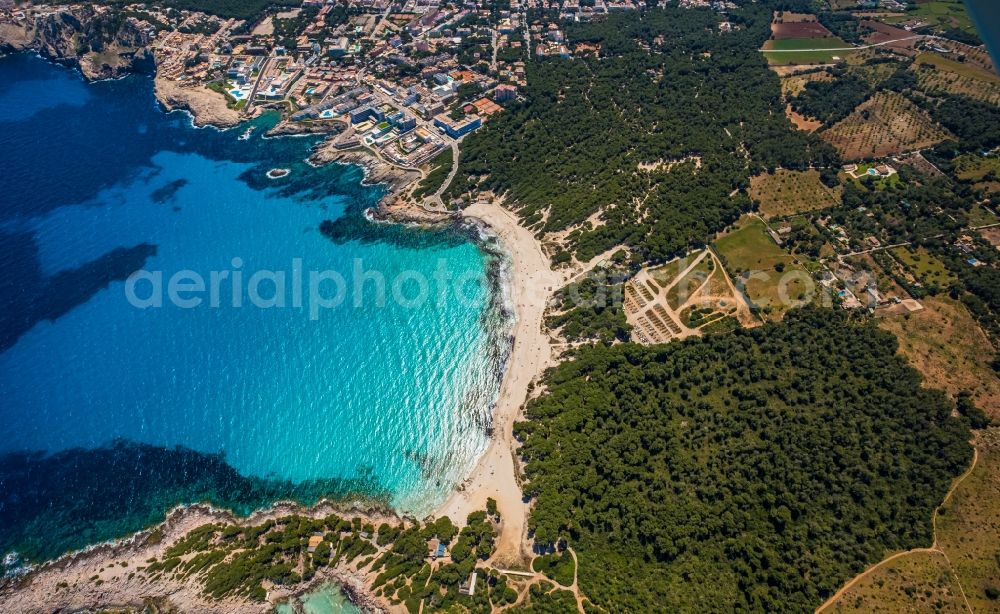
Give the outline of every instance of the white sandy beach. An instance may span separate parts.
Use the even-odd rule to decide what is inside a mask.
[[[499,564],[513,564],[524,558],[522,553],[525,536],[528,505],[523,502],[514,464],[512,427],[520,412],[527,395],[529,384],[553,363],[549,341],[542,328],[543,316],[549,297],[564,284],[564,274],[551,270],[550,262],[532,232],[519,225],[515,215],[496,204],[477,203],[464,210],[464,216],[482,221],[498,235],[513,260],[512,298],[516,309],[515,340],[494,413],[494,435],[488,448],[471,474],[436,514],[463,523],[469,513],[485,509],[487,497],[495,498],[502,520],[501,533],[494,561]]]

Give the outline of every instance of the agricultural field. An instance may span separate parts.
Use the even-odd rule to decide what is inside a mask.
[[[933,178],[942,178],[946,176],[944,173],[929,161],[919,152],[911,152],[911,153],[899,156],[896,158],[899,163],[903,165],[911,168],[922,174],[925,174]]]
[[[817,18],[816,15],[809,13],[799,13],[791,11],[783,11],[779,10],[774,12],[773,19],[773,23],[789,23],[812,22],[816,22]]]
[[[832,144],[846,160],[882,157],[928,147],[950,137],[949,133],[933,121],[930,116],[901,94],[890,91],[880,91],[859,106],[847,117],[819,135]]]
[[[738,228],[718,239],[715,243],[716,250],[735,283],[742,286],[747,297],[767,319],[777,320],[791,307],[799,305],[813,298],[817,287],[803,265],[796,258],[779,247],[769,235],[763,222],[755,217],[745,218]]]
[[[930,92],[945,92],[967,96],[973,99],[1000,106],[1000,77],[989,71],[974,64],[958,62],[934,53],[920,53],[910,68],[915,74],[921,89]]]
[[[1000,491],[1000,429],[990,428],[979,432],[975,441],[978,452],[978,460],[972,473],[957,486],[951,497],[939,512],[936,525],[938,547],[946,553],[973,612],[994,612],[1000,609]]]
[[[815,16],[807,14],[791,13],[785,13],[784,16],[776,16],[771,25],[772,35],[774,39],[804,39],[825,38],[834,36],[828,29],[818,22]]]
[[[934,611],[945,613],[963,613],[967,611],[961,596],[960,588],[944,554],[937,552],[915,552],[893,560],[866,576],[824,611],[830,613],[879,613],[894,614],[900,612]]]
[[[908,247],[899,247],[890,250],[891,255],[904,266],[917,282],[926,287],[935,286],[943,288],[957,281],[955,275],[939,260],[922,247],[912,250]]]
[[[805,171],[794,171],[777,168],[773,174],[765,173],[751,178],[748,193],[752,198],[760,203],[760,213],[767,218],[782,217],[799,213],[825,208],[839,204],[841,187],[829,188],[821,182],[819,171],[812,169]]]
[[[839,38],[833,36],[818,38],[798,38],[772,39],[765,42],[764,47],[764,54],[770,64],[777,65],[810,64],[826,64],[843,60],[847,55],[852,53],[851,45]]]
[[[899,341],[899,350],[924,377],[927,386],[942,389],[953,396],[964,390],[970,391],[977,406],[995,419],[1000,420],[1000,382],[986,362],[993,353],[991,344],[963,304],[943,295],[922,299],[923,310],[913,312],[895,309],[892,313],[879,311],[884,317],[879,318],[879,326],[893,333]]]
[[[964,57],[964,63],[971,65],[976,66],[993,74],[997,72],[991,56],[986,48],[982,46],[973,46],[954,41],[950,41],[945,45],[950,48],[955,55],[957,60],[960,56]]]
[[[937,28],[946,30],[956,28],[972,34],[976,34],[975,27],[961,0],[934,0],[929,2],[918,2],[915,9],[908,11],[897,16],[883,17],[882,21],[892,24],[915,20],[923,21]]]
[[[889,49],[908,56],[916,55],[915,47],[919,39],[915,33],[878,21],[867,19],[861,21],[861,27],[869,31],[868,35],[863,38],[867,44],[880,44],[882,49]]]

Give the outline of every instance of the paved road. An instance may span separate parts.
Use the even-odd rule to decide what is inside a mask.
[[[939,37],[928,35],[916,35],[867,45],[847,47],[827,48],[795,49],[769,49],[761,48],[759,51],[771,53],[786,53],[799,52],[822,51],[853,51],[882,46],[898,42],[915,39],[924,38],[939,38]]]
[[[248,96],[246,106],[245,104],[244,113],[248,113],[253,105],[256,94],[260,86],[262,80],[267,72],[272,57],[267,57],[261,65],[261,68],[257,78]]]
[[[434,203],[443,208],[444,204],[441,197],[444,192],[449,186],[458,170],[459,154],[458,142],[451,140],[452,158],[452,167],[447,177],[440,187],[432,196],[427,198]]]
[[[495,27],[492,32],[492,51],[491,70],[495,73],[497,70],[498,41],[498,32]]]

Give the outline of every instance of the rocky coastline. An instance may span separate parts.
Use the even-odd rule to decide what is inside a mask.
[[[154,81],[154,87],[156,98],[167,111],[184,110],[190,113],[192,117],[192,123],[197,127],[212,126],[223,129],[238,125],[243,119],[239,112],[229,107],[225,97],[201,85],[189,85],[157,76]]]
[[[319,120],[295,122],[286,120],[282,120],[266,132],[265,136],[269,137],[290,136],[321,134],[339,134],[343,129],[343,122],[339,120],[330,119],[328,120]]]
[[[155,69],[154,55],[149,46],[152,41],[149,33],[134,26],[131,21],[126,20],[117,27],[111,12],[91,5],[80,5],[60,9],[17,22],[0,23],[0,52],[6,53],[23,51],[34,52],[45,58],[77,68],[87,80],[115,79],[134,72],[152,73]]]
[[[166,574],[146,575],[138,572],[153,559],[162,558],[165,552],[185,538],[192,530],[209,523],[247,527],[293,515],[317,519],[333,514],[346,518],[358,518],[367,523],[397,526],[410,521],[374,503],[358,500],[334,502],[324,500],[314,506],[306,507],[293,502],[280,502],[245,517],[238,517],[230,511],[203,504],[175,507],[162,523],[118,540],[95,545],[36,566],[19,576],[0,579],[0,610],[42,614],[47,612],[102,608],[122,608],[140,611],[151,603],[162,609],[186,612],[193,611],[222,614],[235,611],[254,613],[270,612],[276,604],[311,591],[326,581],[332,581],[341,586],[349,599],[365,612],[393,611],[392,607],[369,591],[370,580],[364,571],[345,564],[323,570],[308,581],[288,586],[270,585],[265,602],[253,601],[239,594],[216,599],[206,594],[196,574],[184,577]]]

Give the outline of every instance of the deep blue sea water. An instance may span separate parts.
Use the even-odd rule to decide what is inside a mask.
[[[31,561],[136,530],[159,520],[171,505],[207,500],[244,513],[284,497],[311,502],[322,496],[360,494],[385,500],[398,509],[419,514],[430,511],[468,471],[488,441],[489,417],[507,352],[509,327],[496,287],[503,260],[462,229],[430,231],[369,223],[361,212],[380,198],[383,188],[363,186],[360,168],[335,164],[316,169],[304,162],[316,137],[261,138],[275,117],[259,117],[249,140],[239,140],[246,126],[226,131],[192,128],[187,114],[161,112],[146,76],[87,85],[72,71],[24,54],[0,59],[0,413],[0,554],[15,550]],[[226,271],[215,307],[206,288],[201,305],[187,308],[169,300],[169,279],[180,271],[191,271],[210,283],[211,271]],[[345,299],[338,308],[310,310],[308,286],[310,271],[329,271],[345,280]],[[259,270],[285,275],[283,307],[252,306],[247,281]],[[379,301],[376,281],[359,282],[358,270],[386,279],[386,301]],[[139,301],[128,299],[126,277],[140,269],[151,273],[133,286]],[[138,308],[154,296],[154,275],[162,278],[162,306]],[[294,304],[295,268],[302,263],[303,305]],[[256,286],[264,300],[276,295],[273,275]],[[270,168],[289,168],[289,176],[274,180],[265,177]],[[336,293],[335,281],[317,283],[325,297]],[[421,278],[427,282],[427,298],[420,303]],[[463,283],[442,282],[438,270]]]

